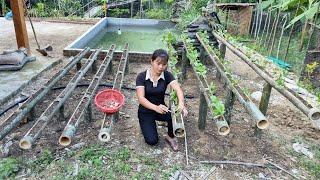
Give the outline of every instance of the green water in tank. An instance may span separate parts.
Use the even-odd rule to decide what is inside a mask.
[[[175,32],[174,28],[160,27],[136,26],[108,26],[95,37],[93,39],[88,45],[91,48],[98,49],[96,48],[108,49],[112,44],[116,44],[116,50],[122,50],[126,42],[128,42],[130,51],[152,52],[156,49],[165,48],[165,44],[162,40],[163,35],[167,33],[168,31]],[[120,28],[121,34],[118,33]]]

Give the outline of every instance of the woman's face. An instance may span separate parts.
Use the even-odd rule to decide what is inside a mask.
[[[151,64],[153,72],[157,74],[158,75],[159,75],[166,70],[167,66],[167,61],[163,60],[163,58],[159,57],[158,56],[155,60],[151,61]]]

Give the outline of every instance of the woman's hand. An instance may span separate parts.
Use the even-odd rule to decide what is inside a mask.
[[[168,107],[165,106],[165,105],[159,104],[161,105],[155,106],[154,111],[155,111],[160,114],[166,114],[168,111],[169,110]]]
[[[178,111],[181,112],[182,112],[183,117],[186,117],[188,114],[188,112],[185,106],[183,105],[185,104],[179,104],[178,107]]]

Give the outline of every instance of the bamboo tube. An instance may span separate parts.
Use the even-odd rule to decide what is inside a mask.
[[[55,113],[59,111],[60,108],[71,95],[77,84],[82,78],[89,69],[93,63],[98,57],[98,56],[101,51],[101,48],[94,53],[90,57],[80,71],[78,71],[70,81],[67,86],[58,96],[47,108],[36,121],[34,125],[33,125],[22,139],[21,139],[19,144],[20,148],[25,149],[30,149],[32,145],[39,136],[43,130],[47,125],[55,114]]]
[[[204,43],[198,34],[196,34],[196,36],[200,42],[203,47],[205,48],[208,53],[211,60],[215,66],[217,70],[218,71],[219,71],[221,76],[230,89],[234,94],[242,105],[246,108],[247,111],[255,121],[258,128],[261,129],[265,129],[269,126],[269,122],[259,109],[255,106],[255,104],[251,102],[250,98],[245,95],[243,97],[239,92],[239,88],[237,85],[238,89],[234,86],[224,71],[225,67],[219,62],[217,55],[213,53],[209,53],[209,51]]]
[[[177,116],[182,113],[176,112],[176,107],[173,102],[172,104],[171,102],[171,113],[173,129],[173,132],[176,137],[184,137],[185,135],[185,128],[183,120],[182,116]],[[182,122],[177,122],[177,117],[178,117],[182,118],[181,121]]]
[[[125,69],[128,68],[127,65],[128,61],[129,45],[130,44],[126,43],[121,57],[120,62],[118,66],[117,73],[114,80],[113,85],[113,89],[118,89],[120,92],[121,90],[123,85],[123,81],[125,73]],[[111,118],[110,123],[106,128],[105,126],[105,122],[107,114],[105,114],[105,116],[101,126],[101,128],[98,135],[98,139],[103,142],[107,142],[110,141],[111,137],[111,133],[113,125],[117,120],[119,114],[118,112],[116,113],[111,115]]]
[[[81,100],[78,104],[75,110],[70,118],[59,139],[59,144],[63,146],[67,146],[71,144],[72,138],[75,135],[77,128],[81,121],[84,117],[86,113],[90,113],[91,114],[90,112],[86,112],[86,110],[89,106],[94,95],[99,85],[102,78],[106,72],[107,69],[113,57],[113,54],[115,49],[115,45],[111,45],[109,49],[109,51],[106,56],[94,77],[87,89]]]
[[[282,87],[279,87],[275,81],[266,73],[259,68],[252,62],[250,60],[248,57],[232,45],[226,40],[224,39],[216,33],[214,32],[212,32],[215,37],[220,41],[225,44],[229,49],[239,57],[246,63],[261,77],[268,83],[273,87],[281,94],[285,97],[292,103],[307,116],[310,118],[311,117],[319,117],[317,116],[319,109],[314,107],[314,108],[318,110],[318,111],[313,110],[313,111],[308,107],[296,97],[286,89]]]
[[[208,83],[205,83],[205,82],[203,77],[200,77],[196,72],[195,74],[196,76],[200,85],[200,91],[203,92],[205,99],[210,108],[209,108],[212,115],[214,118],[214,114],[212,108],[211,101],[209,97],[207,92],[209,87],[204,85]],[[217,118],[215,123],[218,128],[218,134],[221,135],[226,135],[230,132],[230,128],[227,122],[224,117],[225,116],[220,116],[222,117],[216,117],[220,119],[218,120]],[[191,63],[190,63],[194,71],[195,73],[196,71],[194,65]],[[188,51],[186,47],[186,43],[184,41],[184,46],[186,50],[186,53],[188,53]]]
[[[48,82],[47,81],[46,85],[39,90],[31,97],[26,101],[12,121],[11,120],[10,124],[4,127],[0,127],[0,129],[2,129],[0,133],[0,140],[2,140],[6,135],[12,131],[12,129],[16,127],[23,119],[33,108],[38,102],[42,100],[42,99],[61,78],[65,76],[70,70],[73,67],[90,51],[90,48],[85,48],[84,50],[79,53],[76,57],[70,58],[70,62],[61,70]]]

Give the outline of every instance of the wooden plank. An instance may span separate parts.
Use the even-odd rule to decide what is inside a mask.
[[[22,0],[10,0],[10,3],[13,14],[13,18],[15,30],[17,44],[18,48],[23,47],[27,48],[28,55],[30,55],[31,54],[28,37],[25,21],[23,3],[25,2]]]

